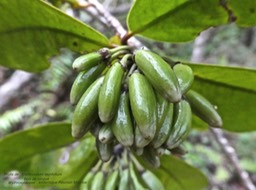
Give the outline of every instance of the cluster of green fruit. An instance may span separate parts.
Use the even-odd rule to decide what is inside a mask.
[[[222,120],[214,107],[208,100],[198,93],[190,89],[193,83],[194,77],[192,70],[189,66],[179,63],[172,66],[158,55],[148,50],[141,49],[133,52],[128,46],[121,46],[113,49],[104,48],[98,51],[81,56],[74,61],[73,65],[73,69],[80,72],[72,87],[70,97],[71,103],[77,104],[74,113],[72,123],[72,134],[74,138],[79,138],[89,131],[96,137],[96,145],[99,156],[103,162],[107,162],[113,154],[113,147],[120,144],[139,155],[150,163],[156,167],[160,167],[160,161],[159,156],[167,150],[171,150],[179,146],[187,136],[191,127],[192,117],[192,111],[204,121],[214,127],[222,127]]]
[[[101,190],[103,189],[108,190],[112,190],[116,189],[123,190],[127,189],[132,190],[163,190],[165,189],[162,183],[156,175],[151,171],[146,169],[135,159],[131,155],[124,151],[122,157],[118,160],[113,158],[109,161],[104,163],[100,161],[86,174],[81,183],[80,190]]]

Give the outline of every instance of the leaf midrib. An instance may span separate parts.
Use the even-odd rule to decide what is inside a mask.
[[[7,35],[11,33],[15,33],[24,32],[26,30],[37,31],[37,30],[41,31],[44,30],[49,31],[53,31],[54,33],[59,32],[57,33],[67,34],[72,36],[77,37],[93,44],[95,44],[101,46],[106,46],[110,47],[110,45],[108,44],[102,43],[93,39],[88,38],[84,36],[80,35],[77,34],[72,32],[59,29],[55,28],[39,26],[33,26],[29,27],[24,27],[16,28],[11,30],[7,30],[2,32],[0,32],[0,35],[4,35],[7,34]]]

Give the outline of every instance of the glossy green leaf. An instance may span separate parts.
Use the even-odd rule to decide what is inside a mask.
[[[98,157],[95,148],[95,138],[88,134],[82,141],[74,143],[70,146],[42,154],[35,155],[31,158],[23,160],[17,163],[17,168],[20,172],[22,177],[33,177],[33,180],[29,179],[24,181],[30,182],[34,182],[33,187],[57,187],[66,189],[70,189],[76,186],[80,185],[80,183],[87,183],[82,181],[83,178],[88,171],[97,163]],[[41,180],[44,176],[45,180]],[[38,173],[43,174],[38,176]],[[26,175],[30,173],[32,175]],[[57,175],[51,175],[55,173]]]
[[[0,168],[0,173],[5,172],[16,167],[17,161],[27,158],[31,156],[49,151],[66,145],[74,142],[74,138],[71,135],[71,123],[48,123],[48,124],[37,126],[34,128],[13,133],[1,139],[0,140],[0,153],[1,157]]]
[[[212,65],[194,64],[189,64],[193,71],[195,76],[195,80],[192,88],[207,98],[212,104],[217,106],[217,109],[223,120],[223,128],[230,131],[239,132],[251,131],[256,130],[256,118],[254,117],[256,114],[256,70],[237,67],[228,67]],[[197,122],[198,126],[203,123]]]
[[[224,8],[220,4],[219,0],[175,0],[177,1],[169,0],[161,0],[161,2],[153,0],[137,0],[134,4],[129,13],[127,21],[128,26],[131,33],[138,34],[145,37],[160,41],[175,42],[183,42],[192,40],[202,31],[212,26],[221,25],[227,23],[228,19],[228,15]]]
[[[11,0],[13,1],[5,0],[0,0],[0,15],[1,19],[0,26],[0,65],[11,68],[24,70],[32,72],[36,72],[41,71],[49,67],[48,59],[52,56],[58,53],[60,48],[68,48],[72,50],[82,52],[96,50],[104,46],[108,46],[108,41],[104,36],[88,26],[77,20],[76,20],[41,0]]]
[[[252,0],[242,0],[244,1],[238,0],[227,0],[228,4],[228,6],[236,20],[234,21],[240,26],[247,27],[251,27],[256,25],[256,1]]]
[[[173,156],[167,155],[165,155],[161,157],[161,164],[160,168],[156,169],[152,169],[152,167],[150,167],[141,162],[145,167],[153,172],[161,181],[166,189],[167,190],[173,190],[171,189],[180,190],[203,190],[207,187],[208,183],[208,181],[206,177],[197,169],[188,164],[181,160]]]

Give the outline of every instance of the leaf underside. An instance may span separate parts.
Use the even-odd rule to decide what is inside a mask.
[[[205,189],[208,185],[208,181],[204,174],[199,170],[188,164],[182,160],[174,156],[168,155],[165,155],[161,156],[161,164],[160,168],[154,169],[150,166],[145,163],[141,162],[140,163],[146,168],[152,171],[161,181],[166,189],[185,190],[201,190]]]
[[[138,34],[144,37],[160,41],[173,42],[183,42],[190,41],[200,34],[200,32],[212,26],[216,26],[226,24],[228,21],[228,14],[226,10],[220,4],[219,0],[179,0],[175,1],[169,0],[162,0],[161,2],[152,0],[141,0],[135,2],[129,13],[127,21],[128,26],[131,33]]]
[[[243,1],[238,1],[228,0],[224,1],[216,0],[178,0],[174,1],[170,0],[162,0],[161,2],[152,0],[142,0],[138,1],[135,1],[130,11],[127,19],[127,23],[130,33],[135,34],[158,41],[173,42],[185,42],[193,40],[204,30],[210,27],[218,26],[235,22],[237,25],[245,27],[251,27],[256,25],[256,1],[247,0]]]
[[[39,172],[44,175],[48,175],[48,180],[45,180],[44,183],[41,183],[40,176],[38,178],[34,176],[35,180],[32,181],[36,183],[31,186],[36,187],[57,187],[61,188],[70,189],[82,183],[87,183],[86,181],[82,181],[82,179],[92,167],[97,163],[98,157],[95,148],[95,141],[94,137],[90,135],[86,135],[86,137],[82,140],[71,145],[67,147],[55,150],[41,154],[37,154],[27,159],[24,159],[18,162],[15,169],[19,170],[21,174],[26,173],[36,174]],[[56,173],[59,175],[49,175],[52,173]],[[26,175],[21,176],[26,178]]]
[[[15,168],[18,161],[28,158],[34,155],[46,152],[66,145],[74,142],[74,138],[71,135],[71,123],[49,123],[44,125],[36,126],[33,129],[25,130],[13,133],[7,136],[0,140],[0,153],[1,157],[0,168],[0,172],[2,172]]]
[[[195,76],[195,80],[192,88],[200,93],[208,99],[213,105],[217,106],[217,109],[223,120],[223,128],[229,131],[238,132],[243,132],[252,131],[256,130],[256,126],[255,124],[256,118],[251,116],[256,115],[256,73],[256,69],[249,69],[237,67],[228,67],[212,65],[192,64],[188,64],[193,70]],[[201,122],[196,122],[197,125],[205,125]]]

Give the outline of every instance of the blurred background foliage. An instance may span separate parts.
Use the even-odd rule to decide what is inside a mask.
[[[77,74],[71,70],[72,61],[78,56],[66,49],[62,49],[59,55],[51,58],[51,67],[47,70],[39,74],[33,75],[32,79],[21,89],[13,94],[11,100],[4,106],[0,108],[0,138],[10,133],[20,130],[26,129],[37,124],[45,123],[51,121],[57,121],[70,120],[72,117],[73,108],[69,102],[69,93],[72,83]],[[188,139],[183,145],[184,149],[188,152],[182,158],[187,162],[199,169],[208,177],[210,184],[207,190],[235,190],[242,189],[240,182],[230,166],[221,149],[209,131],[201,131],[193,130]],[[226,65],[232,65],[244,67],[256,67],[256,28],[238,28],[235,24],[231,24],[214,28],[207,42],[203,47],[205,52],[204,63]],[[248,172],[255,185],[256,185],[256,132],[246,133],[233,133],[227,132],[225,134],[238,154],[242,168]],[[85,10],[77,7],[75,0],[48,0],[48,2],[61,9],[70,15],[80,19],[86,23],[100,31],[108,37],[112,37],[115,33],[113,29],[104,24]],[[189,61],[193,52],[194,42],[177,44],[154,42],[146,39],[140,38],[141,42],[152,50],[164,55],[168,55],[177,60]],[[127,13],[132,2],[131,0],[101,0],[102,4],[125,26],[126,18]],[[17,187],[8,185],[8,181],[19,180],[18,178],[7,176],[0,176],[0,189],[34,189],[30,187],[17,185]],[[10,69],[0,67],[0,87],[5,84],[15,71]]]

